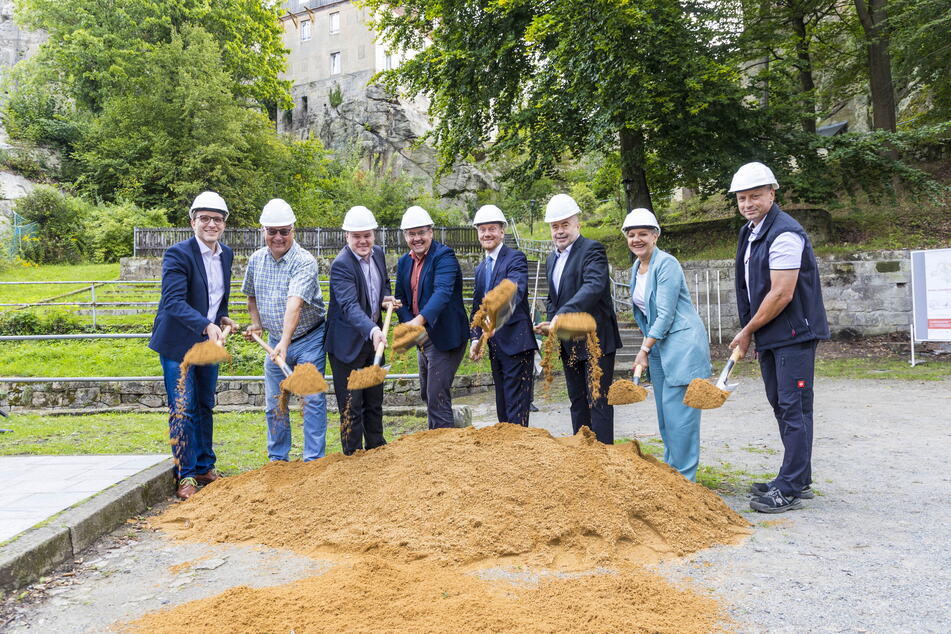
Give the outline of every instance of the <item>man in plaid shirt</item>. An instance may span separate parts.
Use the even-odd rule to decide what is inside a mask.
[[[294,240],[294,214],[287,202],[275,198],[265,205],[260,218],[266,245],[251,255],[241,291],[247,296],[251,323],[245,334],[249,339],[252,332],[259,335],[266,329],[274,355],[282,357],[291,368],[302,363],[313,363],[322,374],[325,369],[324,334],[325,309],[317,274],[317,260]],[[291,443],[291,436],[288,412],[278,409],[279,386],[284,376],[278,364],[269,357],[265,359],[265,383],[266,413],[269,461],[288,460]],[[324,456],[326,441],[326,396],[321,393],[303,397],[304,438],[303,461],[310,461]]]

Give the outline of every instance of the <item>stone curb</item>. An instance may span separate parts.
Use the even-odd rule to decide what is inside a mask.
[[[77,556],[100,537],[133,516],[166,499],[173,494],[175,485],[173,460],[169,458],[118,483],[54,517],[41,527],[30,529],[0,548],[0,588],[14,590],[29,584],[63,563]]]

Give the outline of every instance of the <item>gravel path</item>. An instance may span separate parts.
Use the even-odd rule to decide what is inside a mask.
[[[701,462],[731,475],[737,490],[723,497],[755,526],[753,536],[738,546],[716,548],[655,567],[669,577],[709,591],[729,607],[736,632],[950,632],[951,605],[951,515],[948,458],[951,451],[951,383],[827,380],[818,382],[814,462],[816,499],[806,501],[804,510],[769,516],[750,512],[744,489],[753,478],[774,471],[781,459],[778,433],[758,379],[746,379],[724,407],[703,415]],[[320,572],[330,565],[265,548],[211,546],[171,543],[158,534],[129,527],[104,538],[83,556],[83,562],[34,589],[24,601],[0,603],[0,630],[12,632],[80,632],[108,630],[109,624],[159,608],[210,595],[234,585],[273,585]],[[616,408],[617,436],[655,437],[657,428],[652,401]],[[543,411],[533,415],[532,425],[547,427],[555,436],[571,433],[567,407],[556,384],[551,402],[536,401]],[[495,423],[492,395],[483,394],[460,399],[473,407],[475,425]]]

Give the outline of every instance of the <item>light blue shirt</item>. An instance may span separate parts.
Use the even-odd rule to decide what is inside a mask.
[[[273,258],[268,247],[263,247],[251,254],[242,286],[243,294],[255,298],[260,315],[262,327],[273,336],[280,336],[283,330],[283,322],[288,296],[300,297],[304,302],[297,327],[292,335],[292,340],[314,329],[325,316],[324,303],[318,277],[318,265],[316,259],[295,241],[289,250],[279,259]]]

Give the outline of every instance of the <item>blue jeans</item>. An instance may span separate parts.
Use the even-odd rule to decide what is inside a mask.
[[[288,460],[291,446],[291,431],[288,411],[280,412],[278,406],[278,400],[281,382],[285,377],[279,366],[266,357],[265,362],[265,387],[268,454],[269,460]],[[306,462],[325,456],[327,419],[325,393],[303,396],[303,459]],[[318,328],[300,339],[292,342],[288,348],[286,362],[292,368],[299,364],[312,363],[322,374],[325,369],[326,358],[324,350],[325,323]],[[271,337],[269,344],[273,347],[279,342],[279,338]]]
[[[177,383],[180,373],[180,363],[160,355],[160,359],[170,411],[169,432],[173,455],[176,461],[179,479],[206,473],[215,467],[216,458],[213,448],[213,409],[215,401],[219,365],[192,366],[187,370],[184,405],[179,413],[177,399]]]
[[[659,430],[664,443],[664,462],[678,471],[688,480],[695,481],[699,462],[701,410],[685,405],[683,401],[688,385],[675,386],[667,383],[659,352],[652,352],[649,356],[649,370],[654,392]]]

